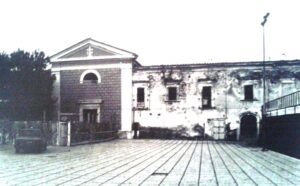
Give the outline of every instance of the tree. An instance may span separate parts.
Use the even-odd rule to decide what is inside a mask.
[[[0,112],[2,113],[1,118],[5,118],[11,120],[43,120],[43,112],[47,112],[47,119],[51,119],[51,114],[54,102],[51,98],[52,87],[54,80],[50,70],[46,70],[46,66],[49,61],[49,58],[45,56],[44,52],[35,51],[31,53],[19,50],[8,55],[4,53],[0,54]]]
[[[0,56],[0,118],[7,118],[5,117],[8,113],[8,109],[7,108],[8,104],[7,103],[9,96],[9,85],[8,85],[10,73],[11,66],[10,59],[8,55],[4,53],[1,53]]]

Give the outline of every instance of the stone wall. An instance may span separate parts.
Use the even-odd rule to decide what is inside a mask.
[[[139,122],[142,127],[153,127],[172,128],[182,126],[186,127],[192,134],[192,127],[198,124],[205,128],[205,133],[210,136],[216,139],[216,131],[221,122],[222,127],[229,123],[231,130],[236,129],[239,137],[241,118],[246,115],[253,115],[256,119],[257,137],[259,133],[259,122],[261,118],[261,107],[263,103],[263,97],[262,68],[261,64],[242,63],[238,64],[225,64],[196,66],[192,67],[181,65],[158,66],[142,67],[135,69],[133,76],[133,98],[134,122]],[[278,71],[300,71],[299,66],[291,67],[284,64],[279,64],[279,67],[267,66],[267,73],[269,73],[267,83],[267,100],[279,97],[284,93],[292,92],[300,88],[299,83],[294,77],[287,77],[283,74],[279,74],[278,78],[269,75],[277,73],[276,69],[281,69]],[[202,91],[205,86],[211,86],[211,108],[203,108],[203,102]],[[137,89],[141,87],[145,89],[145,102],[142,108],[137,102]],[[174,101],[168,101],[168,87],[177,87],[177,99]],[[253,85],[253,99],[249,100],[245,100],[245,85]],[[284,81],[290,82],[290,89],[282,91]],[[217,133],[224,133],[223,128]]]

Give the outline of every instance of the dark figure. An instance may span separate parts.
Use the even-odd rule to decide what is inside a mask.
[[[268,146],[267,141],[268,138],[267,133],[268,128],[267,130],[267,124],[265,120],[265,119],[264,115],[261,121],[260,120],[261,130],[261,139],[262,147],[262,151],[267,151],[267,144]]]
[[[193,131],[197,132],[198,133],[197,138],[197,140],[201,140],[202,139],[203,141],[205,133],[204,127],[203,127],[198,124],[197,124],[193,127]],[[205,124],[202,125],[205,126]]]
[[[229,134],[230,132],[230,123],[227,123],[225,126],[225,138],[226,140],[230,140]]]
[[[4,127],[0,130],[2,130],[1,133],[2,133],[1,137],[2,137],[1,141],[3,145],[6,144],[6,140],[5,135],[6,137],[6,131]]]
[[[230,141],[236,141],[237,139],[237,129],[231,129],[230,124],[231,124],[230,122],[226,124],[225,127],[225,140]]]
[[[1,134],[2,138],[1,140],[3,145],[9,143],[7,142],[12,142],[12,130],[11,123],[10,123],[7,121],[5,121],[2,126],[2,129],[0,129],[2,134],[2,136]],[[10,141],[7,141],[8,140]]]
[[[136,139],[138,138],[137,133],[139,129],[140,124],[138,122],[134,122],[132,127],[134,132],[134,134],[133,138]]]

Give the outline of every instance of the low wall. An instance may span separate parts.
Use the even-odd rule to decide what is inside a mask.
[[[265,121],[266,121],[266,125],[265,132],[266,138],[264,139],[267,147],[273,150],[286,154],[300,158],[300,114],[296,114],[294,115],[289,115],[279,116],[267,117]]]

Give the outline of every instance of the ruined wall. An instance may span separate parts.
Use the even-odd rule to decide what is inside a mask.
[[[257,125],[257,136],[259,132],[259,121],[261,117],[261,109],[263,97],[262,70],[261,66],[245,66],[241,67],[229,66],[214,67],[213,65],[205,68],[191,68],[173,65],[166,67],[163,66],[154,68],[148,67],[136,69],[133,74],[133,113],[135,122],[139,122],[141,126],[162,127],[166,127],[170,128],[174,127],[183,126],[188,128],[192,135],[192,127],[198,124],[205,128],[205,133],[211,136],[213,136],[220,123],[225,124],[230,123],[230,129],[236,129],[239,137],[240,121],[242,116],[249,114],[255,116]],[[295,77],[296,72],[291,75],[282,75],[292,69],[295,71],[300,68],[297,65],[296,68],[286,67],[267,67],[268,77],[267,84],[268,92],[267,90],[268,100],[273,99],[285,94],[292,92],[299,88],[299,84]],[[211,108],[204,108],[202,92],[204,86],[211,86]],[[137,88],[145,87],[145,101],[144,106],[138,105],[137,100]],[[177,97],[176,101],[168,101],[168,87],[177,87]],[[249,100],[245,100],[245,85],[253,85],[253,99]],[[288,82],[288,88],[286,91],[284,82]]]

